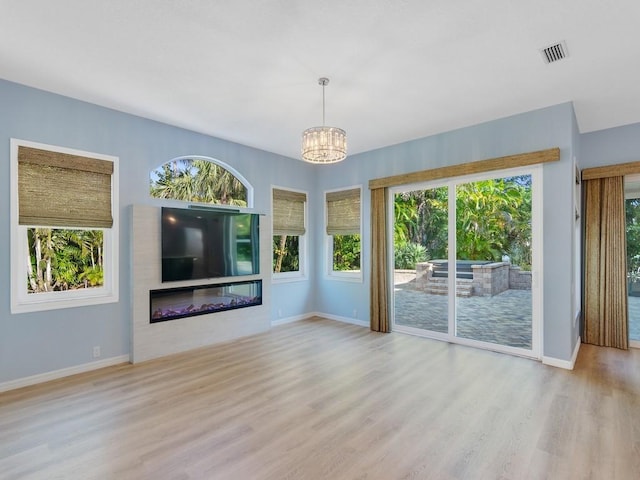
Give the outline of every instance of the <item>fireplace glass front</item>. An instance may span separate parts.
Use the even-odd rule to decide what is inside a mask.
[[[150,290],[150,323],[160,322],[198,315],[254,306],[262,304],[262,280],[252,280],[248,281],[203,285],[154,290]]]

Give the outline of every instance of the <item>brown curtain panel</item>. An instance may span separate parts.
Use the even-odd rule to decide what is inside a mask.
[[[625,213],[624,188],[624,177],[618,176],[584,181],[585,195],[585,314],[584,337],[585,343],[624,349],[628,349],[628,324],[627,301]]]
[[[370,327],[372,331],[383,332],[390,332],[391,328],[389,316],[388,291],[387,252],[386,201],[386,188],[371,189],[371,230],[372,254],[370,293],[371,302],[370,309]]]

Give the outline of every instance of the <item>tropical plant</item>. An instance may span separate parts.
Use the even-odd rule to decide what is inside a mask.
[[[100,286],[104,284],[103,259],[103,232],[98,230],[59,229],[46,228],[29,228],[27,232],[28,249],[29,253],[27,277],[27,288],[29,293],[47,292]]]
[[[418,224],[418,217],[417,200],[413,191],[396,195],[394,202],[394,244],[400,244],[409,242],[417,228]]]
[[[192,202],[228,205],[247,206],[247,196],[246,187],[230,172],[214,162],[202,159],[180,159],[166,163],[152,172],[150,182],[150,193],[153,198],[167,198]]]
[[[526,175],[459,184],[456,190],[456,229],[457,257],[463,259],[499,261],[506,252],[511,258],[513,263],[529,270],[531,263],[531,177]],[[448,258],[448,191],[447,186],[398,194],[394,197],[394,246],[402,264],[401,256],[407,254],[407,244],[417,244],[425,247],[430,258]]]
[[[360,257],[361,249],[360,234],[352,234],[350,235],[333,235],[333,271],[353,271],[361,269],[361,255]]]
[[[299,236],[277,235],[273,237],[273,272],[276,273],[296,271],[300,270],[299,261]]]
[[[416,268],[416,264],[427,260],[427,249],[422,245],[415,243],[402,243],[396,246],[395,245],[394,257],[395,269],[404,269],[413,270]]]
[[[102,268],[97,267],[88,267],[77,277],[84,282],[85,282],[85,286],[89,286],[94,287],[103,284],[104,280],[104,272]]]
[[[394,199],[394,248],[403,252],[397,255],[405,255],[406,248],[416,248],[404,246],[408,244],[422,245],[430,253],[432,258],[446,258],[447,252],[448,211],[447,192],[446,186],[432,189],[419,190],[397,194]],[[399,263],[405,264],[404,260]]]
[[[507,252],[513,259],[525,267],[530,265],[530,259],[526,257],[531,240],[530,226],[531,218],[531,189],[517,181],[503,178],[461,184],[457,188],[456,202],[457,234],[457,256],[461,259],[497,261]]]
[[[629,199],[625,201],[626,230],[627,252],[627,269],[629,278],[635,281],[640,280],[640,199]]]

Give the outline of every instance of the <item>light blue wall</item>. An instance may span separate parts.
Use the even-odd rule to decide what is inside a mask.
[[[0,80],[0,197],[3,207],[0,211],[0,333],[0,383],[92,362],[92,346],[100,344],[103,358],[115,357],[129,353],[130,318],[129,241],[129,205],[134,204],[161,204],[148,197],[148,178],[150,170],[175,157],[186,155],[204,155],[219,159],[235,168],[254,186],[256,211],[269,212],[271,184],[313,191],[314,182],[310,166],[302,162],[75,100]],[[112,304],[15,315],[10,314],[9,201],[9,141],[11,137],[37,142],[117,156],[120,162],[120,302]],[[273,309],[282,308],[288,316],[313,311],[315,304],[311,281],[273,287]]]
[[[572,130],[573,154],[578,172],[574,172],[574,216],[577,209],[579,218],[575,220],[572,241],[574,246],[572,271],[574,271],[574,291],[572,308],[574,313],[574,323],[572,331],[572,338],[577,338],[581,336],[583,328],[582,317],[582,225],[583,218],[582,211],[582,183],[580,178],[577,188],[575,184],[575,174],[579,176],[582,166],[580,134],[575,111],[572,116]]]
[[[148,175],[150,170],[172,158],[185,155],[203,155],[216,158],[232,166],[254,185],[256,211],[265,212],[269,210],[271,186],[288,187],[309,192],[309,278],[304,281],[272,285],[272,319],[300,316],[314,311],[349,318],[356,309],[358,320],[369,322],[370,209],[368,183],[370,179],[414,171],[554,147],[561,147],[561,161],[544,166],[545,347],[544,355],[568,361],[575,344],[570,298],[572,245],[571,238],[571,158],[575,145],[573,111],[571,104],[560,105],[413,141],[350,157],[340,164],[320,167],[112,110],[0,80],[0,198],[4,207],[0,212],[0,250],[0,312],[0,383],[91,362],[92,346],[101,345],[103,359],[129,353],[130,292],[129,267],[129,204],[160,204],[148,197]],[[11,137],[116,156],[120,157],[120,301],[115,304],[15,315],[10,314],[9,266],[9,141]],[[327,280],[324,274],[323,191],[353,185],[363,185],[363,283],[350,283]]]
[[[624,163],[640,161],[640,123],[609,129],[586,134],[582,134],[580,138],[580,149],[581,168],[587,168]]]
[[[318,279],[317,297],[320,311],[331,315],[351,317],[353,309],[358,310],[358,318],[369,320],[370,208],[369,180],[404,173],[557,147],[561,148],[561,161],[543,165],[544,227],[544,351],[542,355],[569,361],[577,341],[577,335],[573,326],[571,294],[572,272],[572,235],[573,223],[572,200],[572,168],[574,115],[572,105],[568,103],[412,141],[349,157],[344,162],[318,169],[319,195],[315,215],[322,218],[322,191],[357,184],[363,184],[363,262],[365,276],[362,285],[328,280],[321,274]],[[317,251],[316,264],[322,265],[323,251]]]

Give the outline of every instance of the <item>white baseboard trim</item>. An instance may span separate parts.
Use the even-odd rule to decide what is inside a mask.
[[[581,339],[582,338],[578,337],[572,356],[571,361],[563,360],[552,357],[542,356],[542,363],[546,365],[552,366],[569,370],[573,370],[574,369],[578,354],[581,344]]]
[[[127,353],[126,355],[117,356],[62,369],[17,379],[2,383],[0,383],[0,393],[57,379],[106,367],[127,363],[130,361],[130,357]]]
[[[304,320],[310,318],[315,315],[312,313],[308,314],[305,314],[294,316],[284,318],[280,318],[271,322],[272,327],[285,324],[292,323],[297,321]]]
[[[271,326],[274,327],[280,325],[286,324],[315,317],[320,317],[332,320],[364,327],[370,327],[369,322],[362,320],[339,316],[320,312],[309,312],[301,315],[278,319],[271,322]]]
[[[320,312],[313,313],[313,315],[341,322],[355,325],[365,327],[371,327],[368,321],[361,320],[348,317],[339,316]]]

